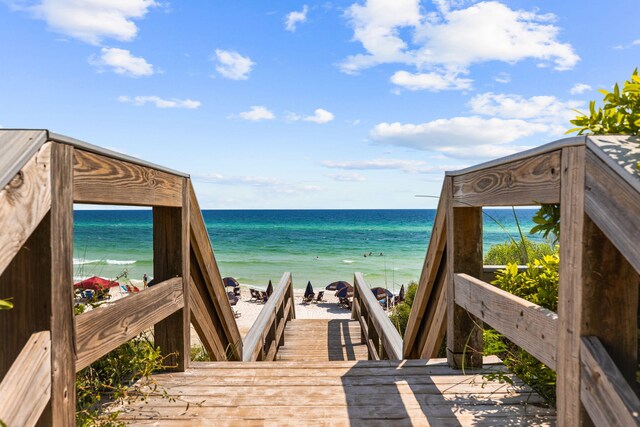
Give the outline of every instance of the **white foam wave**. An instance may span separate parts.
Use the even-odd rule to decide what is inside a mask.
[[[138,261],[134,260],[112,260],[108,259],[104,261],[110,265],[129,265],[134,264]]]
[[[346,259],[348,260],[342,260],[343,264],[344,263],[350,264],[355,262],[352,260],[350,260]]]
[[[91,264],[100,262],[100,260],[99,259],[91,260],[75,258],[73,260],[73,264],[76,265],[80,265]]]

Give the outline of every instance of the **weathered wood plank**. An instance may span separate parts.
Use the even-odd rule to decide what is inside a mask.
[[[580,393],[582,401],[589,415],[596,426],[625,426],[640,425],[640,401],[633,390],[618,369],[608,353],[597,337],[585,336],[581,338],[580,350],[582,379]]]
[[[225,347],[222,343],[219,334],[219,324],[217,316],[215,316],[215,309],[211,301],[202,297],[200,290],[201,288],[196,285],[194,281],[194,275],[191,275],[190,282],[191,287],[189,295],[190,299],[191,321],[200,339],[210,356],[217,360],[226,360]]]
[[[447,289],[447,356],[450,366],[459,368],[472,366],[477,367],[482,365],[482,337],[481,320],[470,314],[455,303],[455,294],[454,273],[465,273],[475,277],[481,277],[483,273],[482,232],[482,209],[477,207],[468,207],[456,208],[449,202],[447,206]],[[448,186],[453,185],[449,181]]]
[[[76,343],[78,354],[75,370],[80,370],[160,321],[173,314],[184,306],[182,287],[182,278],[178,277],[163,282],[135,294],[130,295],[116,302],[112,305],[95,309],[77,316],[76,321],[77,326]]]
[[[640,193],[635,188],[622,178],[591,151],[587,151],[586,157],[585,200],[585,212],[624,256],[635,269],[640,272],[640,248],[637,243],[640,239],[640,218],[637,214],[640,210]]]
[[[161,281],[176,277],[184,277],[185,282],[182,286],[183,290],[189,286],[187,277],[182,276],[185,271],[184,243],[185,239],[184,233],[188,231],[184,226],[184,208],[160,207],[155,206],[153,210],[153,224],[154,280]],[[190,356],[189,335],[185,322],[188,318],[185,313],[182,308],[155,324],[154,329],[154,344],[160,347],[163,355],[170,356],[165,359],[167,366],[174,366],[177,371],[184,371],[188,366]],[[184,307],[184,298],[181,303]]]
[[[50,398],[51,376],[51,339],[49,330],[33,334],[16,359],[0,385],[0,419],[8,426],[35,426]]]
[[[558,316],[553,312],[465,274],[456,274],[454,278],[456,303],[492,327],[552,369],[556,368],[556,355]]]
[[[417,343],[425,336],[429,336],[433,333],[439,333],[439,329],[431,329],[428,318],[425,323],[424,317],[433,313],[437,303],[441,298],[444,288],[438,289],[436,280],[445,253],[446,241],[447,187],[451,178],[446,177],[442,189],[432,229],[429,243],[418,286],[403,339],[403,354],[405,358],[412,358],[419,357],[422,350]]]
[[[360,301],[366,308],[367,316],[374,326],[376,333],[379,337],[388,359],[403,359],[402,349],[403,347],[402,339],[397,330],[372,293],[361,272],[356,272],[354,276],[354,284],[356,292],[354,295],[354,301],[358,296]],[[368,331],[367,337],[372,336],[371,331]],[[361,328],[363,326],[361,320]]]
[[[557,359],[556,371],[557,375],[556,391],[557,397],[558,422],[560,426],[581,425],[586,419],[586,414],[580,403],[580,364],[579,353],[583,306],[582,279],[584,211],[585,159],[585,147],[569,147],[562,150],[561,181],[561,222],[559,280],[558,314],[559,318],[556,355]]]
[[[51,178],[50,171],[51,143],[46,143],[26,162],[24,166],[0,191],[0,240],[0,274],[4,271],[49,210],[51,206]]]
[[[560,150],[538,156],[507,163],[490,168],[452,177],[453,195],[453,207],[511,206],[558,203],[560,199]]]
[[[202,283],[206,288],[198,290],[202,296],[208,295],[215,308],[215,313],[210,313],[210,317],[217,317],[222,328],[219,333],[224,346],[230,349],[229,357],[234,360],[242,360],[243,344],[237,324],[217,265],[209,237],[198,203],[193,187],[189,181],[190,226],[191,250],[195,258],[191,263],[192,275],[202,275],[202,281],[195,281],[199,287]]]
[[[47,140],[47,132],[43,130],[18,130],[0,129],[0,188],[4,188],[26,164],[42,146]]]
[[[75,424],[75,370],[76,350],[74,337],[75,333],[75,326],[73,280],[73,195],[72,191],[73,179],[73,150],[71,146],[55,143],[51,149],[51,235],[50,239],[51,253],[51,340],[53,344],[51,351],[51,368],[52,372],[51,389],[51,412],[54,425],[69,426]]]
[[[418,357],[425,358],[437,357],[440,350],[446,333],[447,325],[447,310],[446,297],[447,271],[446,260],[442,260],[444,261],[440,266],[439,272],[434,285],[433,296],[427,307],[427,314],[424,321],[424,332],[420,337],[418,344],[419,353]]]
[[[82,150],[76,149],[74,155],[74,201],[80,203],[129,205],[140,206],[159,206],[178,207],[182,206],[182,177],[135,164]]]

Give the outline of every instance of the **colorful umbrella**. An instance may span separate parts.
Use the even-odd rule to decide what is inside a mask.
[[[344,281],[337,281],[328,285],[325,289],[326,290],[334,290],[336,291],[341,289],[345,287],[351,286],[348,282]]]
[[[353,297],[354,291],[353,287],[350,285],[347,286],[342,288],[338,290],[335,294],[336,297],[341,298],[349,298]]]
[[[74,288],[89,290],[100,291],[105,290],[109,288],[121,285],[118,282],[98,277],[99,276],[94,276],[74,284]]]

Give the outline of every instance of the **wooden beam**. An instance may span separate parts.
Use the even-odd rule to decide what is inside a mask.
[[[447,183],[451,178],[446,177],[442,189],[431,233],[429,244],[415,297],[413,303],[403,339],[403,354],[405,358],[418,358],[421,351],[417,344],[421,339],[423,335],[430,333],[430,329],[424,327],[424,317],[432,312],[427,308],[439,299],[439,295],[432,295],[436,281],[436,277],[440,268],[446,245],[446,219]]]
[[[379,337],[387,357],[391,360],[398,360],[403,359],[402,349],[403,347],[402,338],[388,316],[384,311],[366,283],[361,272],[356,272],[354,276],[354,286],[356,290],[354,294],[354,301],[357,296],[364,307],[365,307],[367,315],[367,320],[371,322],[375,330],[369,330],[369,337]]]
[[[178,207],[182,206],[182,194],[183,178],[169,173],[105,156],[76,149],[74,157],[74,201],[78,203],[105,204],[144,206],[159,206]]]
[[[190,225],[191,250],[195,256],[196,261],[192,269],[200,269],[210,299],[215,307],[215,315],[219,318],[223,328],[223,335],[226,342],[225,346],[230,346],[232,360],[242,360],[243,344],[237,324],[226,293],[226,289],[222,281],[210,240],[192,185],[189,181]]]
[[[220,332],[221,326],[212,303],[206,294],[207,298],[204,298],[201,291],[204,286],[202,283],[196,285],[196,280],[202,281],[201,278],[193,279],[197,276],[191,275],[190,282],[191,288],[189,294],[190,299],[191,321],[200,339],[210,356],[217,361],[227,360],[226,356],[225,345],[222,341],[223,336]]]
[[[420,359],[429,359],[438,357],[440,351],[446,334],[447,324],[447,304],[446,299],[447,295],[446,288],[447,279],[445,274],[442,279],[440,289],[437,300],[435,300],[435,308],[428,327],[426,337],[424,344],[421,348]]]
[[[447,205],[447,316],[447,358],[450,367],[459,369],[466,367],[482,367],[482,321],[475,317],[456,304],[454,277],[455,273],[465,273],[475,277],[482,277],[483,271],[482,254],[482,209],[477,207],[454,207],[451,201]],[[453,182],[447,182],[449,197],[452,197],[452,188]]]
[[[587,214],[636,270],[640,273],[640,247],[638,243],[640,239],[640,216],[636,213],[640,212],[640,193],[626,180],[621,177],[601,159],[587,149],[586,160],[586,173],[585,210]]]
[[[109,306],[97,308],[76,316],[77,329],[76,344],[78,351],[77,361],[74,368],[78,371],[88,366],[93,362],[179,310],[184,306],[182,287],[182,279],[179,277],[168,280],[119,300]]]
[[[0,239],[0,274],[5,271],[9,264],[50,209],[51,203],[51,178],[50,171],[51,143],[47,143],[42,146],[4,188],[0,190]]]
[[[504,335],[514,343],[554,370],[556,366],[557,316],[554,312],[520,298],[473,277],[463,274],[456,274],[454,278],[456,303]]]
[[[452,202],[454,207],[511,206],[559,203],[560,198],[560,150],[536,156],[507,163],[453,177],[453,197]]]
[[[0,419],[6,426],[35,426],[42,412],[48,404],[50,398],[51,378],[51,339],[49,330],[35,333],[29,339],[0,385]]]
[[[50,239],[51,251],[51,339],[52,343],[51,358],[52,377],[51,384],[51,402],[53,425],[66,426],[74,425],[76,404],[75,391],[75,362],[76,356],[75,337],[75,326],[73,277],[73,147],[57,143],[51,148],[51,235]]]
[[[596,426],[640,426],[640,401],[627,381],[617,368],[615,363],[597,337],[589,336],[582,336],[580,346],[582,379],[581,384],[580,395],[587,412]]]
[[[557,378],[556,389],[558,422],[560,426],[581,425],[588,420],[580,402],[580,361],[579,354],[582,317],[583,286],[582,279],[584,213],[585,147],[570,147],[562,149],[561,182],[561,201],[559,287],[558,311],[559,321],[557,341]]]

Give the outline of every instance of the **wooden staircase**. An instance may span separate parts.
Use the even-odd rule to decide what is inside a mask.
[[[341,319],[293,319],[287,323],[284,332],[284,345],[279,348],[276,361],[311,361],[315,362],[330,361],[368,360],[368,349],[362,338],[362,331],[358,321]]]

